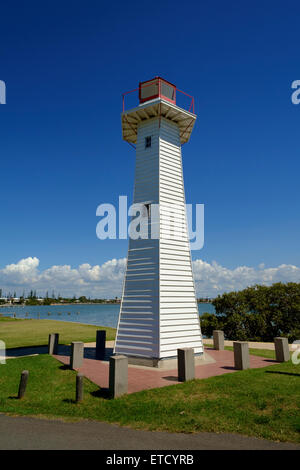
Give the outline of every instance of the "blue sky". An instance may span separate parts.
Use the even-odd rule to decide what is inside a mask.
[[[203,250],[191,252],[194,260],[201,260],[212,268],[213,262],[231,273],[240,267],[248,267],[255,272],[284,265],[300,266],[299,174],[300,170],[300,107],[291,103],[291,83],[300,77],[299,47],[300,39],[300,4],[296,1],[164,2],[145,2],[55,1],[48,2],[18,1],[1,4],[0,55],[0,77],[7,85],[7,105],[0,105],[1,218],[0,285],[18,290],[35,283],[42,290],[47,284],[47,275],[41,284],[40,275],[55,266],[70,266],[71,272],[81,265],[100,266],[113,259],[120,260],[127,255],[127,241],[101,241],[96,238],[96,207],[103,202],[116,203],[120,194],[132,197],[135,157],[134,150],[121,139],[121,93],[136,87],[138,82],[160,75],[194,96],[198,118],[190,142],[182,148],[187,203],[205,203],[205,244]],[[240,286],[236,281],[230,286],[214,279],[215,288],[203,288],[211,293]],[[122,274],[117,273],[118,282],[99,289],[104,296],[106,289],[118,292]],[[72,290],[77,283],[69,277],[63,280],[62,291]],[[25,264],[18,262],[38,258],[28,262],[35,274],[21,277]],[[299,272],[292,269],[292,275],[284,273],[283,280],[298,280]],[[59,278],[48,277],[49,284],[59,289]],[[98,277],[90,292],[96,294],[102,280]],[[90,289],[89,281],[83,280],[82,289]],[[264,280],[258,276],[250,281]]]

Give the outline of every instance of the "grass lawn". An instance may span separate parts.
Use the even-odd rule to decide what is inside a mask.
[[[76,373],[66,368],[52,357],[45,355],[7,360],[6,365],[0,365],[0,412],[18,415],[35,415],[47,417],[62,417],[66,419],[92,419],[127,425],[140,429],[161,430],[172,432],[198,432],[202,431],[239,433],[274,440],[300,443],[300,366],[293,365],[291,362],[269,366],[265,368],[242,371],[201,380],[194,380],[189,382],[127,395],[114,400],[105,399],[97,386],[85,378],[85,393],[83,402],[79,404],[74,403]],[[28,369],[30,373],[26,395],[23,400],[16,400],[20,375],[23,369]]]
[[[0,340],[5,341],[7,349],[12,348],[28,346],[48,345],[48,337],[50,333],[59,333],[59,344],[68,344],[73,341],[94,342],[96,339],[96,330],[105,328],[107,341],[115,338],[115,334],[116,330],[112,328],[87,325],[78,323],[49,320],[15,319],[11,318],[0,317]]]

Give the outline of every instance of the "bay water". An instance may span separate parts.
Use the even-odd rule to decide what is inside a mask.
[[[116,328],[117,326],[120,307],[120,304],[69,304],[71,305],[31,306],[18,306],[0,307],[0,314],[10,316],[16,316],[16,318],[25,318],[69,321],[100,326],[106,326]],[[211,303],[199,303],[198,308],[200,317],[204,312],[213,313],[216,311]]]

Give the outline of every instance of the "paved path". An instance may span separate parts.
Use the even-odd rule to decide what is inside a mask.
[[[148,389],[162,387],[179,383],[178,378],[177,367],[170,370],[128,365],[128,393],[132,393]],[[234,365],[234,356],[232,351],[217,351],[211,348],[205,348],[205,352],[213,360],[209,363],[196,365],[195,370],[195,374],[196,378],[205,378],[236,372]],[[109,364],[108,360],[95,360],[95,348],[85,348],[85,356],[83,366],[78,370],[94,383],[105,389],[108,388]],[[276,361],[256,356],[250,356],[250,368],[257,368],[265,367],[276,363]],[[69,355],[54,355],[58,360],[64,364],[69,364]]]
[[[0,414],[0,450],[7,450],[86,450],[186,450],[244,450],[248,449],[267,450],[300,450],[300,446],[288,443],[279,443],[226,433],[222,434],[204,433],[190,434],[142,431],[95,421],[83,421],[75,423],[68,423],[61,421],[22,417],[13,417]]]

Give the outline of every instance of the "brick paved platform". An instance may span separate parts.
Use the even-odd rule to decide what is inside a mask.
[[[165,370],[158,369],[147,367],[135,366],[129,365],[128,370],[128,393],[138,392],[143,390],[161,387],[179,383],[177,376],[177,369]],[[234,356],[232,351],[219,351],[209,348],[205,348],[205,352],[216,361],[209,364],[197,365],[195,368],[195,374],[198,379],[211,377],[225,374],[235,372],[234,365]],[[94,348],[85,348],[83,367],[77,370],[82,373],[90,380],[102,388],[107,389],[108,385],[109,364],[108,359],[113,350],[107,350],[107,354],[105,360],[97,360],[94,358],[95,354]],[[261,368],[278,363],[274,360],[256,356],[250,356],[250,368]],[[68,355],[60,355],[53,356],[64,364],[69,364],[70,359]]]

